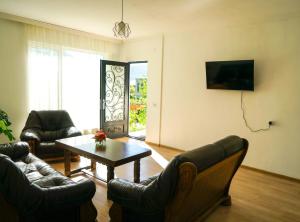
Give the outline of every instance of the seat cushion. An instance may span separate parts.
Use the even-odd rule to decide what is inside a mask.
[[[55,144],[55,142],[41,142],[37,148],[36,149],[36,154],[37,156],[42,158],[55,157],[60,157],[64,155],[64,150],[56,147]]]
[[[61,139],[65,137],[66,135],[66,129],[64,128],[65,129],[61,129],[53,131],[39,131],[39,134],[41,141],[48,142],[52,142],[58,139]]]
[[[18,161],[15,161],[15,165],[21,170],[23,174],[25,174],[29,181],[32,183],[37,181],[44,177],[51,175],[52,176],[57,176],[62,175],[56,171],[43,161],[42,161],[30,153],[25,157]]]
[[[27,178],[31,184],[34,184],[42,188],[46,188],[65,185],[71,184],[75,184],[75,182],[74,182],[67,177],[63,176],[63,175],[52,168],[46,163],[35,156],[29,153],[26,157],[20,160],[15,162],[15,164],[22,172]]]
[[[52,168],[48,164],[31,154],[30,153],[27,157],[20,161],[14,163],[18,166],[18,167],[23,165],[23,169],[21,166],[21,169],[26,176],[29,180],[32,183],[39,186],[39,187],[46,188],[65,185],[71,184],[75,184],[75,182],[74,182],[67,177],[63,176],[63,175]],[[25,171],[23,171],[24,167],[25,165]]]

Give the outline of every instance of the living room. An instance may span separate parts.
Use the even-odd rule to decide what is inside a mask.
[[[217,209],[206,221],[217,221],[221,218],[228,221],[299,221],[299,181],[300,177],[299,148],[300,140],[298,134],[300,123],[298,116],[300,109],[299,71],[300,47],[298,43],[300,36],[300,2],[295,0],[247,1],[230,0],[204,1],[142,1],[124,0],[124,21],[130,25],[131,33],[127,39],[114,38],[113,27],[120,18],[122,1],[92,1],[89,5],[83,1],[69,2],[41,2],[32,0],[25,3],[8,0],[0,0],[0,73],[1,81],[0,108],[7,113],[12,124],[10,127],[17,142],[32,108],[37,107],[41,110],[51,109],[51,104],[31,104],[36,95],[42,101],[55,97],[62,97],[62,101],[55,101],[54,107],[68,111],[75,125],[82,131],[92,132],[93,128],[100,128],[99,100],[100,90],[92,83],[100,81],[100,70],[95,69],[99,76],[92,79],[83,75],[77,82],[70,77],[60,90],[67,89],[75,93],[58,95],[53,91],[44,92],[47,86],[44,80],[37,81],[29,74],[28,46],[35,47],[54,45],[74,49],[92,51],[106,60],[125,62],[148,61],[148,77],[146,145],[152,148],[152,156],[147,158],[154,158],[155,152],[166,160],[171,161],[166,155],[177,155],[179,151],[187,151],[212,143],[230,135],[237,135],[248,140],[249,148],[242,165],[233,181],[238,180],[240,171],[256,180],[262,179],[265,186],[276,181],[290,187],[290,196],[274,201],[283,209],[279,214],[271,207],[265,207],[262,199],[254,203],[259,210],[248,214],[243,211],[236,219],[228,210]],[[206,61],[235,61],[237,60],[254,60],[254,91],[226,90],[207,89],[206,74]],[[106,186],[97,181],[97,190],[94,198],[100,222],[108,219],[108,206],[106,198]],[[151,165],[156,159],[141,161],[141,178],[146,179],[152,172],[143,173],[143,167],[153,167],[156,174],[164,168],[157,163]],[[118,177],[132,173],[132,165],[115,172]],[[50,165],[63,171],[63,162]],[[51,74],[50,67],[41,66],[38,71],[44,70]],[[253,132],[247,128],[246,123],[254,130],[267,129],[259,132]],[[9,140],[1,134],[0,140],[4,144]],[[231,208],[237,210],[232,192],[233,203]],[[239,195],[239,188],[235,183],[234,190]],[[40,85],[37,91],[32,91],[35,85]],[[293,203],[293,207],[283,204],[287,202]],[[266,189],[266,193],[276,192]],[[254,187],[260,183],[252,182]],[[261,192],[252,195],[263,195]],[[246,198],[240,202],[250,200]]]

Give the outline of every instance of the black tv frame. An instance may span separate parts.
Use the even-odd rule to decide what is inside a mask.
[[[206,83],[207,89],[214,89],[233,90],[254,91],[254,60],[232,60],[230,61],[210,61],[206,62],[205,67],[206,65]],[[236,81],[223,82],[227,79],[221,79],[219,81],[219,85],[216,79],[214,83],[212,83],[213,78],[208,75],[213,75],[213,72],[209,73],[208,74],[209,69],[218,69],[223,68],[223,75],[213,77],[216,78],[223,78],[225,73],[231,71],[232,68],[232,72],[242,68],[242,64],[243,65],[249,66],[245,68],[247,69],[241,70],[249,73],[246,73],[248,78],[241,78],[237,79],[240,80],[235,82]],[[232,80],[238,75],[241,73],[237,72],[235,73],[230,73]],[[236,70],[232,67],[236,64]],[[216,74],[219,71],[215,71]],[[230,77],[226,80],[230,80]]]

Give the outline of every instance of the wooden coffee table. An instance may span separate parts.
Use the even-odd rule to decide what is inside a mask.
[[[147,148],[141,146],[137,144],[129,143],[125,143],[113,140],[107,138],[104,146],[99,148],[96,147],[95,139],[94,141],[93,136],[95,135],[85,135],[57,140],[56,141],[56,146],[64,149],[64,153],[65,159],[64,158],[65,174],[66,176],[70,176],[75,173],[77,173],[84,169],[95,169],[95,162],[98,162],[107,166],[107,179],[97,178],[101,180],[107,182],[114,178],[114,168],[121,165],[134,161],[134,182],[139,183],[140,181],[140,159],[151,155],[151,150]],[[91,165],[74,170],[71,171],[71,152],[78,154],[87,158],[91,159]]]

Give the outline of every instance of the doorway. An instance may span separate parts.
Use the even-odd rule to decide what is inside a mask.
[[[147,97],[148,75],[148,64],[145,60],[140,62],[130,62],[129,65],[129,131],[128,135],[133,138],[141,140],[145,140],[146,135],[147,113]]]

